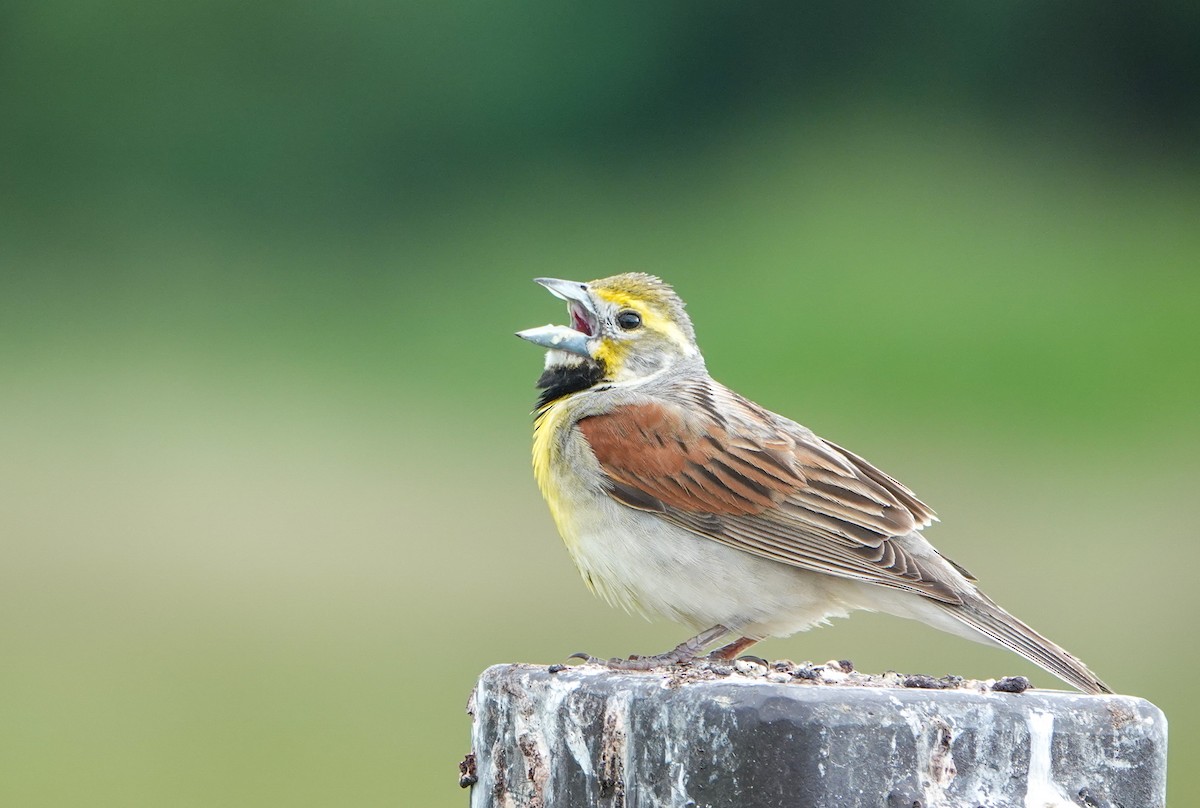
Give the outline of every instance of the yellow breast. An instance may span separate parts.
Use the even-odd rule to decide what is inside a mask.
[[[564,511],[564,498],[560,489],[560,481],[554,471],[561,449],[562,430],[568,428],[566,410],[557,402],[549,405],[539,412],[535,421],[532,460],[536,481],[564,541],[571,547],[574,541],[566,529],[567,522]]]
[[[579,533],[580,499],[584,492],[576,489],[578,481],[563,454],[563,446],[567,431],[573,428],[566,408],[559,401],[551,404],[540,411],[535,420],[532,460],[535,477],[560,535],[589,590],[603,595],[612,602],[616,602],[628,609],[632,601],[629,597],[616,598],[602,586],[604,580],[598,580],[593,573],[593,566],[586,553]]]

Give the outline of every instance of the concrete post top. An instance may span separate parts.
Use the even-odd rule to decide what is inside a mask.
[[[1160,808],[1165,805],[1167,720],[1156,706],[1138,697],[1027,689],[1027,682],[860,674],[841,661],[821,664],[740,660],[732,665],[701,664],[643,672],[621,672],[597,666],[496,665],[482,673],[468,708],[474,717],[473,748],[478,780],[472,794],[472,806],[510,805],[737,806],[938,806],[1048,808]]]
[[[1118,694],[1088,695],[1075,690],[1035,688],[1023,675],[994,679],[973,679],[952,675],[937,677],[924,674],[907,674],[890,671],[880,674],[860,673],[848,660],[832,660],[822,663],[781,660],[769,661],[744,657],[735,661],[715,662],[700,660],[682,665],[660,667],[645,671],[621,671],[593,664],[552,664],[508,663],[491,666],[481,674],[480,681],[514,676],[529,677],[536,680],[552,677],[579,683],[602,680],[645,685],[649,683],[670,687],[719,682],[739,684],[793,684],[810,687],[835,686],[841,689],[930,690],[966,693],[1024,694],[1051,697],[1072,697],[1111,703],[1143,700],[1134,696]]]

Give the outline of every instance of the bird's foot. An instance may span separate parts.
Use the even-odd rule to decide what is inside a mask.
[[[583,660],[587,664],[600,665],[614,670],[635,671],[645,671],[660,667],[676,666],[694,660],[703,649],[729,632],[726,628],[717,625],[684,642],[667,652],[650,656],[633,655],[628,658],[613,658],[604,660],[583,652],[573,654],[570,658]]]

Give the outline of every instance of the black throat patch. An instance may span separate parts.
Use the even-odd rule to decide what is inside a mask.
[[[540,409],[565,396],[592,387],[604,378],[604,369],[597,363],[585,361],[577,365],[553,367],[545,370],[535,385],[541,390],[536,408]]]

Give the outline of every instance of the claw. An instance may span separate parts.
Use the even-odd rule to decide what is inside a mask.
[[[577,659],[582,660],[585,664],[606,665],[606,662],[585,652],[577,652],[570,655],[567,659]]]

